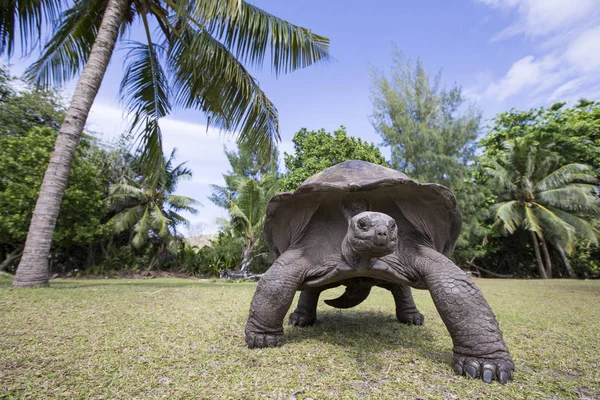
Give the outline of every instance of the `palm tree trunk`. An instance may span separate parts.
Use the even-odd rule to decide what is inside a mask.
[[[544,238],[540,237],[541,246],[544,254],[545,263],[546,267],[546,274],[548,278],[552,278],[552,263],[546,243]]]
[[[100,28],[89,57],[78,82],[71,103],[61,127],[49,165],[46,171],[30,225],[23,255],[12,284],[17,287],[46,286],[49,280],[48,259],[53,234],[73,159],[90,109],[98,91],[115,46],[119,28],[128,0],[108,0]]]
[[[530,232],[534,246],[535,253],[537,262],[538,264],[538,268],[541,279],[545,279],[549,278],[547,277],[543,262],[541,257],[539,245],[536,234],[534,231],[530,231]]]
[[[557,246],[558,251],[562,259],[568,274],[569,278],[574,278],[575,276],[574,270],[573,270],[571,265],[563,249],[559,246]]]
[[[252,259],[251,254],[254,246],[255,245],[251,242],[244,247],[242,254],[241,261],[241,266],[239,272],[244,273],[246,273],[249,269]]]

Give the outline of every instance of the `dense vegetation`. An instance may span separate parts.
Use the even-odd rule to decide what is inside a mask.
[[[572,106],[562,103],[525,111],[513,110],[497,115],[482,129],[481,111],[464,101],[459,85],[448,90],[440,86],[441,75],[431,78],[418,60],[415,64],[396,53],[394,80],[388,80],[383,72],[373,72],[373,125],[391,151],[391,159],[386,161],[378,147],[348,134],[343,126],[332,133],[301,129],[293,136],[294,152],[284,155],[285,171],[279,172],[277,147],[269,155],[246,144],[225,152],[231,167],[223,176],[225,185],[214,185],[211,201],[228,211],[229,218],[219,221],[220,230],[204,248],[187,243],[179,231],[186,222],[179,211],[195,212],[196,200],[176,195],[177,182],[193,174],[182,164],[176,165],[173,155],[162,158],[161,174],[146,174],[140,154],[131,154],[124,140],[110,147],[98,142],[92,135],[85,135],[74,161],[56,229],[50,259],[53,273],[117,274],[121,271],[167,270],[202,276],[217,276],[227,270],[248,273],[263,273],[273,260],[262,238],[267,199],[279,191],[293,191],[310,175],[348,159],[359,159],[399,169],[419,181],[443,183],[454,190],[463,215],[463,229],[453,258],[462,267],[485,276],[522,277],[592,277],[600,275],[600,252],[597,239],[599,224],[598,180],[600,176],[600,103],[582,100]],[[65,111],[57,94],[34,87],[16,90],[4,70],[1,76],[0,146],[3,154],[0,164],[0,268],[13,272],[22,251],[39,186],[51,152],[53,141]]]

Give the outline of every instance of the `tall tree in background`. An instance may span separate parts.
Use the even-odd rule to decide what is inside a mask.
[[[241,0],[209,0],[197,2],[173,2],[169,0],[145,0],[133,2],[129,0],[78,0],[61,13],[64,3],[59,0],[4,2],[0,6],[0,54],[12,54],[18,37],[26,54],[43,36],[42,27],[56,27],[54,34],[45,45],[40,59],[29,68],[28,75],[32,80],[47,84],[60,84],[81,73],[72,101],[60,130],[49,166],[46,172],[30,226],[23,256],[13,286],[38,286],[48,284],[47,258],[57,217],[73,158],[90,109],[101,83],[119,36],[129,52],[121,89],[122,98],[129,112],[133,113],[133,128],[139,132],[145,158],[150,170],[157,168],[162,160],[161,134],[158,120],[169,114],[172,106],[198,109],[207,114],[210,122],[225,129],[239,132],[239,140],[268,150],[278,138],[278,116],[275,108],[243,65],[261,66],[267,54],[271,54],[272,68],[275,74],[292,71],[328,58],[328,40],[273,16]],[[122,40],[134,25],[140,23],[147,41],[139,42]],[[152,23],[158,27],[153,35]]]
[[[372,124],[391,151],[391,163],[392,167],[419,181],[440,183],[456,190],[464,181],[468,174],[468,166],[473,159],[476,148],[476,139],[480,129],[481,111],[473,105],[466,105],[460,87],[456,85],[449,90],[440,88],[441,73],[432,78],[426,72],[420,60],[413,63],[395,48],[394,51],[391,79],[376,70],[372,75],[372,98],[374,109],[372,117]]]
[[[344,161],[351,160],[361,160],[381,165],[388,166],[378,147],[373,144],[351,136],[347,135],[346,129],[342,126],[332,134],[328,133],[323,129],[316,131],[309,131],[303,128],[293,136],[294,154],[285,154],[285,161],[286,171],[280,179],[278,187],[283,191],[292,191],[298,188],[302,182],[311,176],[327,168]]]
[[[454,85],[450,90],[440,87],[441,73],[432,78],[425,70],[420,59],[413,63],[394,47],[392,68],[390,78],[380,71],[372,71],[372,99],[373,105],[372,124],[390,150],[392,167],[421,182],[433,182],[446,185],[456,193],[459,206],[463,215],[463,227],[455,253],[457,264],[472,258],[478,253],[473,250],[479,246],[486,232],[479,223],[480,215],[486,200],[483,188],[477,188],[471,174],[473,170],[477,136],[480,130],[481,112],[477,107],[471,104],[466,104],[460,86]]]
[[[273,147],[270,154],[266,154],[242,143],[238,145],[238,150],[230,150],[224,149],[225,154],[230,164],[231,170],[222,175],[225,182],[225,186],[217,185],[211,185],[213,192],[209,199],[216,205],[223,208],[228,209],[230,205],[228,200],[236,197],[239,186],[239,178],[247,178],[259,182],[265,177],[271,175],[277,178],[279,174],[278,171],[278,159],[279,153],[277,147]],[[271,177],[270,181],[275,182]]]
[[[278,176],[278,151],[275,146],[269,156],[252,149],[246,145],[240,144],[237,151],[224,150],[232,169],[224,174],[225,186],[211,185],[213,192],[210,199],[214,204],[227,210],[230,216],[230,220],[221,220],[221,227],[225,235],[221,236],[221,241],[232,240],[241,242],[241,249],[239,273],[244,274],[248,273],[253,261],[258,254],[264,253],[265,247],[262,234],[266,212],[266,206],[270,198],[277,191],[276,187]]]
[[[156,173],[141,177],[133,182],[116,184],[111,187],[109,200],[112,208],[118,212],[112,219],[116,232],[132,231],[131,244],[134,248],[139,249],[150,241],[155,242],[156,250],[147,269],[158,266],[168,250],[172,249],[177,239],[177,227],[188,222],[179,212],[186,211],[196,215],[198,202],[188,197],[174,194],[179,181],[192,178],[192,172],[182,164],[174,165],[176,151],[174,149],[169,158],[163,160],[160,170]]]
[[[556,248],[565,263],[569,276],[575,276],[566,257],[574,250],[576,236],[584,238],[597,244],[597,233],[588,219],[597,216],[600,210],[594,193],[596,178],[590,175],[592,167],[581,164],[569,164],[559,167],[559,156],[530,138],[522,137],[504,142],[504,151],[487,160],[487,172],[499,198],[492,209],[495,213],[496,225],[504,234],[512,234],[518,229],[529,230],[537,261],[540,278],[552,278],[552,265],[548,244]]]

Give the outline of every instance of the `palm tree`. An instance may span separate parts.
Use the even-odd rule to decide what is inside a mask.
[[[40,59],[28,69],[27,75],[31,80],[44,84],[61,84],[82,72],[55,145],[55,149],[44,178],[29,230],[23,254],[13,286],[39,286],[48,284],[48,257],[52,236],[73,157],[90,109],[99,88],[118,39],[129,51],[121,88],[121,96],[128,111],[133,114],[132,128],[138,133],[149,169],[156,169],[162,157],[161,134],[158,120],[168,114],[173,106],[197,109],[207,114],[209,122],[228,131],[237,131],[239,141],[267,150],[279,139],[277,111],[243,64],[260,67],[269,53],[274,74],[289,72],[328,59],[328,39],[314,34],[310,30],[293,25],[241,0],[208,0],[196,1],[151,0],[76,0],[72,3],[55,0],[21,0],[4,2],[0,6],[0,53],[12,55],[18,36],[24,52],[30,52],[42,37],[41,27],[57,27],[55,33],[45,45]],[[145,42],[137,42],[124,39],[138,21],[143,28]],[[64,4],[73,5],[63,11]]]
[[[188,197],[173,194],[179,182],[184,179],[191,179],[192,175],[191,171],[184,167],[185,162],[174,167],[175,151],[174,149],[169,158],[163,161],[160,173],[143,177],[134,182],[111,185],[109,199],[112,209],[119,211],[111,220],[114,224],[116,233],[132,231],[131,244],[134,248],[139,249],[150,241],[157,242],[157,250],[150,263],[148,269],[158,266],[168,251],[173,250],[177,244],[177,226],[189,223],[179,212],[186,211],[196,215],[197,211],[194,206],[198,205],[197,201]]]
[[[505,149],[496,159],[489,162],[486,171],[497,185],[499,196],[493,208],[495,220],[494,226],[506,234],[513,234],[519,227],[529,231],[535,252],[540,278],[552,278],[552,265],[547,242],[554,246],[563,259],[570,276],[574,275],[566,256],[572,253],[577,235],[597,244],[597,233],[592,224],[585,218],[599,214],[598,200],[594,193],[596,178],[588,174],[592,167],[581,164],[570,164],[558,167],[558,156],[548,148],[528,138],[517,138],[504,142]],[[545,255],[543,262],[541,252]]]
[[[268,200],[276,193],[276,174],[266,174],[259,180],[246,177],[236,177],[234,183],[234,196],[231,197],[230,187],[212,185],[213,193],[213,198],[219,198],[222,204],[227,208],[231,218],[229,221],[221,220],[223,228],[234,233],[242,242],[241,264],[239,272],[244,274],[248,272],[256,251],[262,245],[262,237]]]

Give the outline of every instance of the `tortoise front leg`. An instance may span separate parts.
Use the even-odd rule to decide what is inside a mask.
[[[399,283],[396,284],[388,283],[377,285],[388,290],[392,293],[395,302],[396,310],[396,316],[399,322],[407,324],[418,325],[423,325],[424,321],[424,317],[418,310],[413,299],[410,287]]]
[[[295,293],[304,279],[306,264],[299,250],[288,250],[281,255],[260,279],[251,304],[249,316],[245,330],[246,342],[249,348],[258,348],[280,346],[284,343],[283,330],[283,320],[292,303]]]
[[[322,291],[322,288],[309,288],[301,291],[297,307],[293,313],[289,317],[289,324],[302,327],[306,326],[310,326],[314,324],[316,320],[318,299]]]
[[[454,346],[453,366],[456,373],[473,378],[480,378],[488,383],[495,379],[502,383],[506,383],[508,379],[512,379],[514,365],[494,314],[480,291],[468,275],[443,255],[430,248],[420,246],[414,264],[417,273],[430,291],[434,303],[452,338]]]

